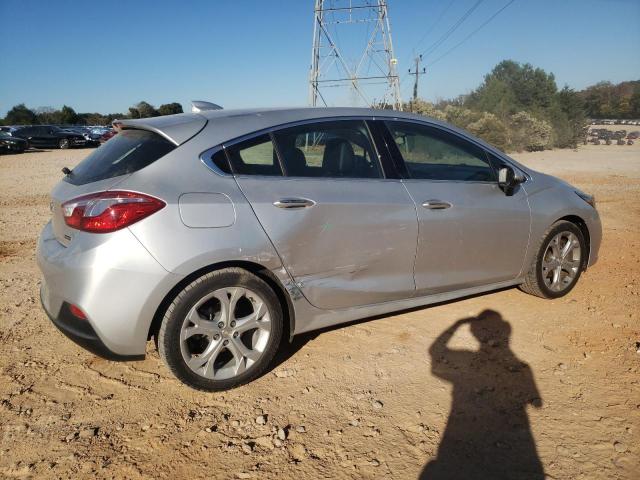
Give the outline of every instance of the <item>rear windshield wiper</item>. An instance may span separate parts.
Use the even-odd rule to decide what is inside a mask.
[[[65,167],[62,168],[62,173],[66,174],[64,175],[67,176],[71,176],[72,172],[69,168],[65,166]]]

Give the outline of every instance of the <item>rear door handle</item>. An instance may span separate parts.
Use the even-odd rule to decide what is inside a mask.
[[[288,209],[296,209],[312,207],[317,203],[312,200],[304,198],[283,198],[274,202],[273,205],[279,208]]]
[[[438,200],[426,200],[422,205],[424,208],[434,210],[441,210],[451,208],[452,204],[444,201]]]

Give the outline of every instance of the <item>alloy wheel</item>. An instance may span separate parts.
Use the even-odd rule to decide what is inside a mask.
[[[580,271],[582,259],[582,252],[580,242],[574,233],[568,231],[564,231],[555,235],[549,243],[542,258],[542,277],[547,288],[554,292],[561,292],[572,286]]]
[[[260,359],[266,348],[271,334],[271,320],[266,301],[258,294],[248,289],[240,287],[225,287],[214,291],[201,298],[190,310],[183,322],[180,333],[180,347],[183,360],[192,371],[205,378],[219,380],[232,378],[244,372]]]

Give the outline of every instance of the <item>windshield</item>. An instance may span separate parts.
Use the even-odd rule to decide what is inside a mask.
[[[175,145],[156,133],[142,130],[124,130],[95,150],[84,160],[74,168],[71,174],[65,177],[65,181],[75,185],[80,185],[132,173],[146,167],[174,149]]]

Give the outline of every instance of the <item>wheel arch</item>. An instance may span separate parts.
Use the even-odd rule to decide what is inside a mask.
[[[291,299],[286,289],[273,272],[267,268],[257,263],[249,261],[239,260],[215,263],[201,268],[182,278],[165,296],[154,313],[147,336],[148,340],[157,336],[163,318],[167,309],[176,296],[189,284],[201,276],[214,271],[232,267],[241,268],[250,272],[257,276],[268,284],[272,289],[278,298],[282,309],[284,319],[283,332],[283,338],[288,337],[291,342],[295,328],[295,313]]]
[[[589,258],[591,254],[591,242],[589,230],[587,225],[585,221],[580,217],[576,215],[568,215],[560,218],[555,222],[562,221],[567,221],[576,225],[580,230],[584,238],[586,243],[586,247],[589,254],[583,257],[582,266],[583,270],[586,270],[589,262]]]

